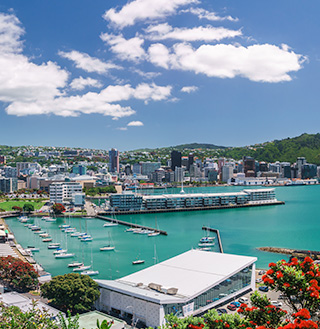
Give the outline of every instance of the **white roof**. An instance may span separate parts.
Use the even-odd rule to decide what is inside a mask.
[[[263,192],[272,192],[276,189],[272,188],[268,188],[270,189],[263,188],[265,189],[248,189],[242,190],[246,193],[250,193]]]
[[[145,199],[158,199],[177,198],[197,198],[212,197],[231,196],[243,196],[247,195],[246,193],[242,192],[237,192],[231,193],[233,192],[230,192],[226,193],[199,193],[179,194],[172,194],[152,195],[147,195],[142,197]],[[259,190],[255,190],[258,191],[265,191],[265,189],[261,189]]]
[[[137,296],[143,299],[151,300],[159,303],[176,302],[182,302],[190,299],[218,284],[241,270],[255,262],[258,258],[195,250],[191,250],[165,261],[122,278],[114,281],[108,280],[97,280],[98,284],[103,287]],[[148,283],[153,283],[158,284],[165,288],[178,288],[177,295],[172,296],[152,290],[147,289]],[[135,286],[139,283],[144,283],[141,287]]]

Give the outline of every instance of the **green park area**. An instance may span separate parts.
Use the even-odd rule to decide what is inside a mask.
[[[39,210],[45,203],[45,201],[28,200],[24,201],[15,201],[14,200],[10,201],[0,202],[0,209],[6,211],[12,211],[12,207],[15,206],[17,206],[23,208],[24,205],[27,204],[31,204],[33,205],[35,210]]]

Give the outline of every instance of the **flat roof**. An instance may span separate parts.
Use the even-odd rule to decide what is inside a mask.
[[[99,320],[100,324],[101,324],[103,320],[107,320],[108,322],[113,321],[113,323],[111,327],[113,329],[121,329],[125,327],[125,322],[98,311],[93,311],[82,314],[79,315],[79,328],[95,328],[97,325],[97,320]]]
[[[242,190],[246,193],[261,192],[272,192],[276,189],[272,188],[266,188],[262,189],[248,189]]]
[[[223,281],[227,278],[235,274],[244,268],[254,263],[258,258],[252,257],[195,250],[191,250],[160,263],[114,281],[110,280],[96,280],[99,286],[158,303],[169,303],[180,302],[191,299]],[[178,288],[177,295],[169,295],[152,290],[147,287],[149,283],[159,284],[164,288]],[[136,284],[142,284],[140,287]]]
[[[180,194],[171,194],[151,195],[143,195],[144,200],[145,199],[158,199],[177,198],[184,198],[211,197],[231,196],[246,196],[247,194],[243,192],[237,192],[231,193],[233,192],[229,192],[227,193],[192,193],[186,194],[188,193]],[[265,191],[265,188],[260,190]]]

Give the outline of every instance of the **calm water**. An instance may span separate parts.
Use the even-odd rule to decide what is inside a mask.
[[[276,195],[279,200],[285,201],[286,205],[271,206],[252,208],[157,214],[152,214],[121,216],[121,219],[153,227],[156,221],[159,228],[168,232],[168,236],[160,236],[152,237],[124,232],[126,227],[122,226],[103,228],[104,221],[97,219],[58,219],[56,223],[49,223],[35,218],[35,223],[40,225],[42,229],[50,232],[54,242],[60,242],[63,247],[76,254],[75,259],[55,259],[52,253],[37,235],[28,229],[16,219],[8,219],[7,222],[14,233],[18,242],[24,247],[32,245],[40,248],[40,252],[34,254],[34,258],[49,272],[55,275],[71,272],[67,265],[73,260],[83,261],[87,264],[93,263],[93,268],[101,273],[95,278],[108,279],[114,279],[131,273],[154,264],[155,260],[162,261],[192,248],[196,248],[199,240],[204,234],[201,229],[204,224],[220,230],[224,252],[237,254],[254,256],[258,257],[257,266],[261,268],[266,268],[269,262],[279,260],[283,256],[257,251],[256,247],[265,246],[296,248],[311,250],[320,250],[319,234],[320,230],[320,186],[302,186],[300,187],[276,187]],[[77,238],[61,232],[58,226],[66,222],[83,231],[87,230],[94,238],[92,242],[82,242]],[[229,192],[242,190],[244,187],[208,187],[189,190],[185,187],[185,192]],[[101,252],[99,248],[108,243],[110,239],[116,247],[116,251]],[[135,266],[130,263],[137,258],[146,260],[144,264]],[[171,189],[164,193],[173,193],[179,190]]]

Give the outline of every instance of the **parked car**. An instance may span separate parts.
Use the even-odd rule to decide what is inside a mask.
[[[237,308],[240,307],[241,303],[237,301],[233,301],[235,302],[231,302],[230,304],[235,305]]]
[[[264,275],[266,273],[265,270],[261,270],[257,273],[260,275]]]
[[[276,300],[272,300],[271,302],[270,300],[270,304],[277,307],[281,307],[282,306],[282,302]]]
[[[260,286],[259,289],[260,291],[267,292],[269,291],[269,288],[266,286]]]
[[[221,312],[219,313],[226,314],[227,312],[227,310],[223,308],[219,308],[218,310],[217,308],[218,313]]]
[[[241,297],[240,299],[239,297],[239,302],[242,303],[246,303],[250,300],[246,297]]]
[[[229,310],[234,311],[238,308],[233,304],[229,304],[227,307]]]
[[[256,283],[261,283],[262,281],[261,277],[260,279],[259,277],[257,280],[256,278]]]

